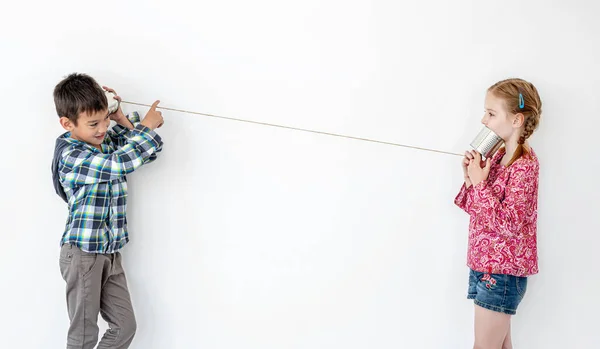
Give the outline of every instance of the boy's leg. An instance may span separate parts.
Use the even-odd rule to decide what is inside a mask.
[[[109,257],[112,260],[110,274],[106,280],[102,289],[100,309],[101,315],[109,323],[109,328],[106,332],[98,345],[98,349],[124,349],[128,348],[133,340],[136,330],[136,323],[130,295],[124,270],[122,266],[121,258],[121,254],[117,252]]]
[[[66,283],[66,299],[70,324],[67,339],[67,349],[93,349],[98,340],[98,330],[97,320],[100,307],[100,299],[102,283],[103,265],[103,256],[84,252],[74,245],[66,244],[61,247],[60,258],[60,271]]]

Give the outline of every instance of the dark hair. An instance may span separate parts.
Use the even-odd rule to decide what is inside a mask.
[[[79,114],[84,112],[89,114],[102,111],[108,109],[108,102],[104,91],[98,83],[91,77],[85,74],[77,73],[72,73],[57,84],[53,92],[56,111],[59,117],[68,117],[76,126]]]

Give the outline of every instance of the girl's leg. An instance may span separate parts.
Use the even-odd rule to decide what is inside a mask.
[[[504,342],[502,348],[503,349],[513,349],[511,335],[511,327],[509,322],[509,326],[508,331],[504,340]]]
[[[493,311],[477,305],[475,305],[475,340],[474,349],[501,349],[510,328],[510,323],[511,315]]]

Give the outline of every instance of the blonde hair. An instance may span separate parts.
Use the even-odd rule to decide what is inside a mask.
[[[542,103],[537,90],[533,84],[522,79],[513,78],[500,81],[489,87],[488,91],[496,97],[504,100],[506,109],[509,113],[516,114],[520,113],[524,115],[524,129],[518,141],[518,145],[512,158],[509,162],[508,167],[523,155],[529,154],[529,149],[523,144],[533,133],[537,129],[542,112]]]

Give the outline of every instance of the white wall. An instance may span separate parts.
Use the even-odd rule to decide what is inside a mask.
[[[518,75],[535,83],[544,101],[542,123],[531,141],[541,160],[539,219],[540,274],[530,279],[528,293],[512,325],[515,348],[600,348],[597,247],[600,241],[597,141],[600,70],[598,3],[589,1],[423,1],[417,2],[306,0],[301,2],[220,0],[207,2],[138,0],[125,2],[37,1],[10,2],[2,7],[0,72],[3,119],[0,214],[3,251],[0,255],[0,348],[63,348],[67,322],[63,283],[58,270],[58,245],[65,218],[65,206],[53,191],[49,168],[55,137],[61,132],[52,101],[52,88],[66,73],[86,71],[130,101],[148,104],[159,98],[162,106],[462,153],[479,128],[485,88],[499,79]],[[311,348],[469,348],[472,344],[472,303],[466,300],[467,270],[464,266],[468,217],[452,204],[462,178],[457,156],[237,122],[165,110],[164,151],[159,161],[130,176],[129,216],[132,241],[123,252],[139,326],[133,348]]]

